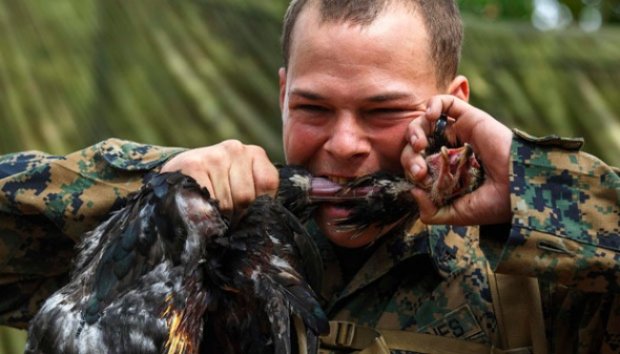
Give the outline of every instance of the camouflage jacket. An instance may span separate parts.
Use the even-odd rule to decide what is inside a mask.
[[[329,243],[310,225],[321,250],[325,274],[320,294],[331,319],[350,321],[375,328],[404,330],[459,338],[482,343],[497,343],[499,330],[489,284],[492,271],[538,277],[540,285],[546,331],[552,353],[620,352],[620,178],[614,170],[597,159],[579,151],[580,142],[553,137],[537,139],[518,133],[513,141],[511,171],[511,200],[514,216],[511,225],[486,227],[427,226],[418,222],[409,229],[384,236],[376,245],[357,254],[344,254]],[[122,205],[125,195],[141,186],[144,172],[156,169],[172,155],[181,150],[142,145],[116,140],[109,140],[65,157],[50,156],[37,152],[8,155],[0,158],[0,324],[24,327],[42,300],[62,284],[71,261],[74,242],[111,210]]]

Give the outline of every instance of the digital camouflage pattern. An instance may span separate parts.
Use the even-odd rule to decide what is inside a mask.
[[[578,152],[581,141],[551,137],[536,139],[516,130],[512,148],[511,183],[511,203],[514,214],[512,225],[505,227],[468,227],[426,226],[419,222],[405,232],[392,234],[382,242],[378,249],[348,284],[338,284],[337,276],[327,279],[322,296],[331,300],[327,306],[329,318],[351,321],[374,328],[412,331],[458,338],[498,345],[499,338],[489,284],[489,265],[498,272],[539,277],[546,329],[552,353],[620,353],[620,178],[614,170],[589,154]],[[339,274],[339,263],[327,243],[322,242],[324,253],[328,254],[325,274]]]
[[[73,247],[82,234],[91,229],[112,210],[118,209],[124,204],[126,195],[142,187],[142,179],[146,172],[153,170],[182,149],[153,147],[114,139],[109,139],[93,146],[63,157],[49,155],[36,151],[0,156],[0,324],[24,328],[43,300],[64,283],[74,255]]]
[[[319,234],[314,225],[309,225],[321,250],[326,275],[319,292],[331,319],[347,320],[375,328],[405,330],[458,338],[489,344],[498,343],[498,328],[489,285],[490,266],[497,271],[538,277],[551,353],[620,353],[620,177],[609,167],[595,158],[579,151],[580,142],[552,137],[537,140],[517,131],[512,148],[511,199],[514,215],[512,224],[505,227],[468,227],[428,226],[418,222],[411,226],[385,236],[370,248],[359,252],[372,252],[351,277],[347,275],[358,258],[353,254],[344,255]],[[145,172],[157,168],[179,149],[169,149],[110,140],[65,157],[51,157],[40,153],[9,155],[0,159],[0,228],[0,323],[23,327],[40,302],[61,284],[70,263],[73,242],[109,211],[121,205],[127,193],[140,187]]]

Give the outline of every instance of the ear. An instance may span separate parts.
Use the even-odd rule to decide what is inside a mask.
[[[286,94],[286,77],[287,75],[285,67],[281,67],[278,72],[279,78],[279,103],[281,111],[282,112],[284,112],[284,102]]]
[[[470,90],[468,80],[465,76],[461,75],[456,76],[451,82],[448,87],[448,93],[461,99],[462,100],[468,102],[470,94]]]

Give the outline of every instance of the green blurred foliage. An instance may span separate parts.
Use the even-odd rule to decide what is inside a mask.
[[[501,19],[515,19],[529,21],[533,8],[532,1],[497,0],[457,0],[462,13],[467,14],[471,14],[492,20]]]
[[[620,0],[562,0],[560,1],[569,8],[574,18],[578,18],[585,8],[594,7],[600,10],[604,22],[611,23],[620,23]]]
[[[0,125],[0,153],[29,149],[37,149],[62,154],[112,136],[156,144],[192,147],[213,144],[229,137],[264,146],[274,161],[282,161],[277,71],[281,63],[279,48],[280,23],[287,1],[229,0],[150,0],[146,2],[115,0],[0,0]],[[574,26],[564,31],[538,32],[528,23],[533,4],[529,1],[497,0],[461,0],[466,19],[466,38],[461,71],[470,78],[473,102],[507,124],[539,135],[552,134],[587,137],[586,150],[620,166],[620,91],[616,88],[620,78],[620,28],[611,24],[594,33],[585,33]],[[0,354],[21,353],[23,335],[0,331]],[[602,7],[617,6],[618,1],[607,1]]]
[[[26,339],[26,332],[19,330],[0,326],[0,354],[16,354],[24,352],[24,346]]]
[[[462,12],[471,14],[493,20],[518,20],[529,21],[534,9],[534,0],[457,0]],[[573,18],[577,19],[585,9],[591,7],[595,8],[601,12],[604,23],[620,23],[620,0],[558,0],[558,3],[565,5],[569,8]]]
[[[509,126],[519,128],[536,135],[582,136],[586,139],[585,150],[598,156],[616,166],[620,165],[620,107],[620,92],[617,87],[620,77],[620,68],[617,64],[620,58],[620,28],[604,28],[595,33],[585,33],[576,29],[541,33],[526,25],[489,23],[478,21],[470,21],[467,26],[461,71],[470,79],[473,104],[487,111]]]
[[[2,123],[7,130],[18,134],[6,134],[0,141],[0,151],[40,149],[61,153],[113,136],[157,144],[195,146],[211,144],[224,139],[243,136],[249,142],[263,145],[279,157],[279,118],[277,86],[273,80],[280,62],[278,37],[283,6],[268,5],[255,1],[178,1],[152,0],[147,3],[119,1],[34,0],[21,2],[5,1],[0,8],[0,77]]]

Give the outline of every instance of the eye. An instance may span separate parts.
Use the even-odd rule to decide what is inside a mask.
[[[326,107],[318,105],[310,104],[301,104],[297,106],[296,105],[295,109],[311,113],[316,113],[327,112],[328,110]]]
[[[396,114],[401,113],[405,110],[397,108],[378,108],[370,111],[371,114]]]
[[[376,108],[368,110],[366,114],[369,118],[387,118],[385,119],[402,118],[408,116],[411,112],[410,110],[401,108],[393,107],[382,107],[380,108]]]
[[[312,118],[321,117],[325,116],[330,113],[330,109],[325,106],[321,105],[313,104],[307,104],[296,104],[291,106],[291,114],[295,115],[295,116]]]

